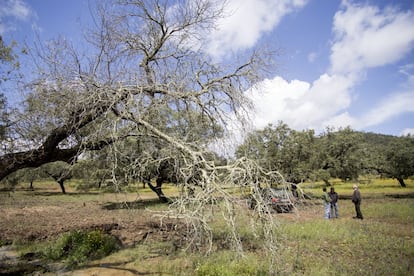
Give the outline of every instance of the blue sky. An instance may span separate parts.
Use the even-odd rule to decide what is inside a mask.
[[[253,128],[261,128],[270,123],[276,123],[281,120],[293,128],[300,130],[310,128],[321,131],[328,126],[339,127],[351,126],[353,129],[395,135],[414,133],[414,1],[375,0],[355,1],[348,0],[229,0],[228,7],[230,16],[220,21],[216,32],[209,34],[209,42],[205,46],[205,51],[217,59],[224,59],[233,51],[241,53],[265,42],[280,52],[275,61],[278,65],[274,73],[261,83],[260,89],[245,91],[256,105],[256,112],[251,115]],[[85,24],[90,24],[87,0],[0,0],[0,33],[7,42],[14,39],[21,43],[33,43],[35,30],[44,41],[62,34],[76,44],[81,39]]]

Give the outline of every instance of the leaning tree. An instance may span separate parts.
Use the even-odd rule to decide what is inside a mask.
[[[171,207],[177,207],[171,212],[191,225],[190,244],[211,243],[211,229],[208,222],[214,212],[201,211],[219,198],[225,202],[219,205],[226,220],[234,229],[235,211],[235,198],[222,187],[223,183],[258,189],[258,184],[265,182],[284,183],[283,177],[276,172],[263,171],[255,162],[242,158],[231,164],[217,166],[210,156],[209,146],[226,128],[232,121],[245,118],[244,113],[250,105],[244,93],[262,78],[270,58],[262,51],[251,51],[248,56],[229,59],[221,63],[211,58],[203,47],[210,31],[216,27],[217,20],[223,17],[224,5],[222,1],[200,0],[189,1],[183,0],[123,0],[98,6],[94,15],[95,28],[86,34],[88,45],[77,48],[64,39],[58,39],[36,48],[41,50],[33,54],[36,58],[36,78],[26,86],[30,88],[20,113],[15,115],[15,121],[11,130],[15,138],[4,147],[6,151],[0,158],[0,179],[22,168],[39,166],[50,162],[61,161],[73,164],[82,153],[105,148],[110,157],[113,174],[111,178],[116,182],[119,160],[130,160],[129,152],[124,150],[125,139],[148,140],[159,148],[150,147],[137,152],[135,162],[130,163],[127,172],[142,177],[155,166],[162,166],[167,159],[169,167],[186,192]],[[262,222],[267,223],[261,228],[261,233],[267,234],[268,246],[275,257],[276,238],[274,231],[274,222],[268,212],[261,212]],[[232,238],[237,249],[241,249],[241,242],[235,229]]]

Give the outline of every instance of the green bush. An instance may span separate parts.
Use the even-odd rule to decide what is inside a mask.
[[[88,261],[101,258],[106,256],[117,250],[119,248],[119,244],[115,237],[105,234],[101,231],[97,230],[88,232],[78,231],[73,231],[64,235],[46,249],[44,254],[47,259],[56,260],[62,260],[67,262],[71,266],[79,266],[86,263]]]

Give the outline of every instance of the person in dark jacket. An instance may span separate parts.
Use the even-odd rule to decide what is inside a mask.
[[[330,191],[328,194],[331,200],[330,205],[330,218],[337,218],[339,217],[338,204],[338,195],[333,187],[331,187]]]
[[[352,198],[352,201],[354,204],[355,205],[356,217],[352,217],[355,219],[363,219],[363,216],[360,209],[361,199],[361,195],[357,185],[353,185],[353,190],[354,190]]]

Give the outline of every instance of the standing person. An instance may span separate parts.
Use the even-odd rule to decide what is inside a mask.
[[[360,209],[361,199],[361,195],[357,185],[353,185],[353,190],[354,190],[352,198],[352,201],[354,204],[355,205],[356,217],[352,217],[355,219],[363,219],[363,216]]]
[[[325,219],[329,219],[330,217],[330,204],[331,200],[327,192],[326,191],[326,187],[324,187],[323,190],[322,198],[324,206],[324,217]]]
[[[333,187],[332,186],[329,193],[328,193],[331,200],[330,205],[330,218],[337,218],[339,217],[338,206],[337,204],[338,200],[338,195]]]

